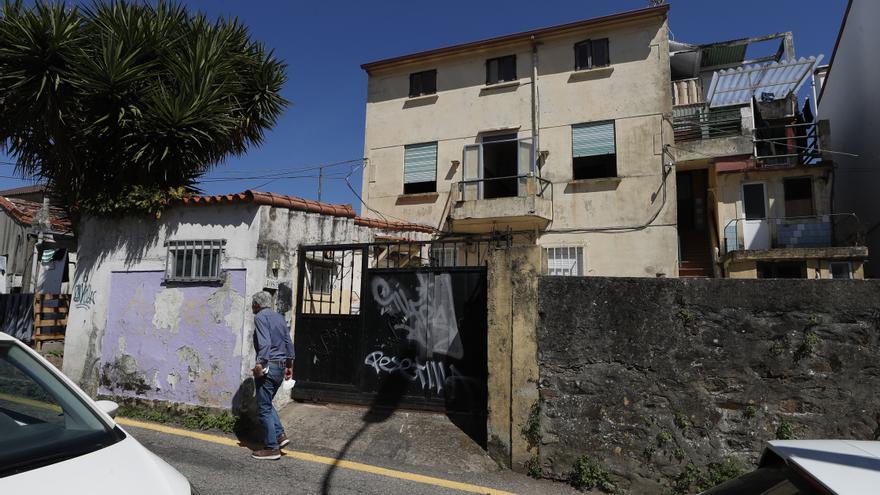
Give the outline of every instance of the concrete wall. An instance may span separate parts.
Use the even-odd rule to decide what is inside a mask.
[[[837,154],[833,155],[835,165],[834,208],[836,212],[855,212],[868,228],[867,244],[870,253],[880,252],[880,197],[876,192],[880,186],[880,175],[875,170],[880,160],[880,125],[876,117],[880,112],[880,94],[876,89],[880,83],[880,65],[866,62],[874,59],[876,46],[880,46],[880,33],[874,28],[874,21],[880,17],[880,3],[870,0],[853,0],[841,34],[839,43],[819,103],[819,118],[831,120],[831,139],[826,148],[856,155],[852,156]],[[868,262],[866,266],[866,276],[880,277],[880,264]]]
[[[231,399],[254,365],[253,324],[249,302],[251,295],[265,288],[275,291],[277,308],[289,317],[296,292],[298,245],[372,241],[373,230],[355,225],[353,219],[319,215],[251,204],[175,207],[164,212],[161,218],[86,219],[81,225],[77,268],[74,280],[73,299],[65,343],[64,372],[92,394],[101,393],[230,408]],[[225,272],[222,284],[194,284],[169,287],[164,281],[168,240],[190,240],[221,239],[226,241],[221,267]]]
[[[525,463],[529,460],[528,444],[519,433],[527,424],[531,407],[538,399],[537,383],[538,377],[536,337],[538,276],[540,272],[541,254],[539,248],[532,246],[523,246],[491,252],[488,259],[488,388],[489,392],[488,447],[490,456],[501,464],[520,471],[525,471]]]
[[[589,455],[611,475],[616,486],[631,493],[665,493],[677,482],[681,493],[697,493],[699,487],[686,482],[728,458],[746,470],[757,460],[765,442],[779,437],[877,439],[880,377],[875,363],[880,347],[880,283],[865,281],[611,279],[607,278],[542,277],[539,283],[538,346],[541,406],[535,420],[539,440],[534,451],[547,477],[566,478],[578,456]]]
[[[598,275],[677,276],[677,247],[674,180],[663,181],[663,145],[673,143],[671,127],[662,116],[671,112],[668,31],[664,17],[585,29],[581,32],[538,39],[539,149],[547,154],[540,174],[552,182],[553,218],[548,230],[537,242],[542,245],[585,245],[589,273]],[[532,136],[531,101],[531,46],[527,41],[502,47],[474,50],[467,53],[373,72],[369,76],[364,155],[370,160],[364,174],[363,196],[373,208],[410,221],[432,225],[444,224],[452,184],[462,179],[463,146],[476,143],[487,133],[505,130],[524,138]],[[602,120],[615,120],[618,178],[572,181],[571,125]],[[403,195],[404,145],[438,141],[437,194]],[[584,39],[609,37],[611,67],[574,72],[573,44]],[[495,88],[485,86],[485,59],[516,53],[518,82]],[[427,69],[437,69],[437,94],[431,97],[408,98],[408,74]],[[653,219],[653,226],[648,229],[597,233],[566,231],[572,229],[641,226]]]

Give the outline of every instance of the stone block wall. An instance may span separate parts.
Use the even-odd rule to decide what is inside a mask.
[[[531,439],[532,471],[541,470],[546,477],[568,479],[578,458],[599,469],[598,480],[607,472],[617,491],[632,493],[695,493],[740,470],[752,469],[766,442],[778,438],[842,438],[874,440],[880,433],[880,281],[653,279],[544,277],[539,282],[538,358],[540,399],[522,436]]]

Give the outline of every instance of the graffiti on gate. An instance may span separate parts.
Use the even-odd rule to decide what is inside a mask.
[[[392,319],[392,329],[406,331],[408,340],[418,345],[428,357],[438,354],[457,359],[463,358],[464,350],[461,341],[454,307],[451,274],[440,274],[418,273],[418,283],[414,292],[393,279],[389,280],[377,275],[372,279],[371,288],[373,297],[380,309],[379,313]]]
[[[94,304],[95,300],[96,291],[92,289],[92,286],[90,285],[88,275],[86,275],[81,282],[77,283],[74,287],[72,299],[77,308],[87,309]]]
[[[381,351],[374,351],[366,356],[364,364],[374,369],[377,375],[384,373],[391,374],[399,374],[411,382],[419,382],[422,389],[439,396],[454,397],[456,389],[471,387],[476,385],[475,380],[460,373],[454,364],[448,364],[432,360],[424,361],[419,358],[401,358],[394,356],[387,356]]]

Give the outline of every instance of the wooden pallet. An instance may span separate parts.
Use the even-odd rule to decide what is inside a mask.
[[[68,321],[68,317],[70,301],[70,295],[64,294],[35,294],[34,301],[34,334],[33,338],[36,350],[40,351],[44,342],[53,341],[63,341],[65,337],[66,326]]]

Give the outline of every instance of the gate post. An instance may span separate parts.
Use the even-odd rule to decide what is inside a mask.
[[[524,471],[526,463],[533,455],[522,429],[529,424],[530,411],[538,399],[538,368],[536,334],[538,277],[541,272],[541,252],[539,246],[529,245],[496,250],[489,254],[487,279],[488,315],[488,453],[498,462],[517,471]]]

